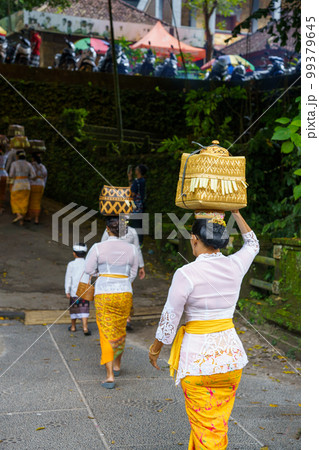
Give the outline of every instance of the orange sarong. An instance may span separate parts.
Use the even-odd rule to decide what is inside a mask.
[[[29,198],[28,217],[32,217],[36,215],[39,215],[41,211],[41,202],[44,190],[44,187],[41,185],[31,185],[30,200]]]
[[[188,376],[182,379],[181,382],[185,398],[185,406],[191,427],[191,431],[188,450],[226,450],[228,443],[228,421],[234,404],[236,392],[242,375],[242,369],[224,373],[220,373],[207,376]]]
[[[12,189],[10,195],[10,201],[13,215],[14,214],[20,214],[24,216],[27,213],[30,194],[30,190],[19,190],[13,191]]]
[[[132,294],[128,292],[122,293],[111,293],[99,294],[94,297],[96,312],[96,319],[99,330],[101,350],[101,365],[105,364],[113,360],[123,353],[125,347],[127,318],[129,317],[132,305]]]

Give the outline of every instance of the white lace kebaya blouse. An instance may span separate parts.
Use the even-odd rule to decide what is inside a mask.
[[[95,295],[109,293],[119,293],[128,292],[132,293],[132,283],[136,277],[138,269],[138,256],[137,251],[134,245],[129,243],[114,236],[110,236],[107,240],[93,245],[86,257],[85,264],[85,272],[90,275],[99,274],[114,274],[127,276],[124,278],[116,278],[99,276],[95,284]]]
[[[156,334],[156,339],[165,344],[172,344],[182,315],[185,311],[186,322],[224,319],[233,317],[240,290],[242,280],[259,251],[259,243],[253,231],[242,235],[245,244],[238,252],[226,257],[222,253],[208,254],[202,254],[194,261],[177,270],[172,281]],[[185,333],[181,348],[179,366],[176,378],[176,386],[180,383],[181,379],[189,375],[211,375],[215,373],[223,373],[243,368],[248,362],[247,356],[234,327],[225,331],[199,335]]]

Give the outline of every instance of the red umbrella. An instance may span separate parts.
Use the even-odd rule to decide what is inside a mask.
[[[75,43],[75,47],[80,50],[85,50],[90,46],[92,46],[96,52],[96,53],[101,54],[105,54],[109,47],[109,43],[106,41],[101,39],[93,38],[84,38],[79,40]]]

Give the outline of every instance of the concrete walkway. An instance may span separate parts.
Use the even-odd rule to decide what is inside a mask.
[[[92,336],[86,338],[80,330],[73,334],[68,332],[66,325],[40,326],[26,326],[19,322],[2,320],[0,326],[0,447],[29,450],[44,449],[150,449],[167,450],[188,447],[189,426],[184,407],[183,395],[180,388],[175,388],[165,361],[160,361],[161,370],[157,371],[149,365],[146,349],[133,343],[129,335],[123,361],[122,374],[116,384],[116,389],[109,391],[102,388],[100,384],[104,377],[104,369],[99,364],[100,352],[97,327],[92,323]],[[299,394],[295,386],[278,384],[266,377],[260,377],[244,374],[238,393],[229,427],[229,449],[247,450],[260,449],[265,446],[272,450],[288,449],[300,449],[300,441],[296,437],[300,419]]]

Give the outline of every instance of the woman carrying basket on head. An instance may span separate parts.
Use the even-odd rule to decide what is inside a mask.
[[[158,369],[157,361],[163,344],[171,344],[175,338],[169,362],[171,375],[175,377],[176,386],[181,383],[185,398],[185,405],[191,427],[189,450],[201,450],[226,449],[228,441],[227,435],[229,418],[234,404],[235,396],[241,377],[243,367],[249,362],[232,320],[238,298],[242,280],[259,250],[258,240],[239,212],[233,211],[233,215],[242,234],[244,245],[239,251],[227,257],[219,251],[227,245],[229,238],[224,222],[213,214],[207,219],[197,219],[192,227],[191,242],[195,261],[177,270],[174,276],[158,327],[155,340],[149,351],[149,358],[152,365]],[[186,327],[181,327],[176,336],[177,327],[184,311],[186,318]]]
[[[99,276],[95,284],[95,294],[94,298],[96,311],[96,318],[100,336],[101,352],[101,365],[106,365],[106,380],[101,385],[108,389],[113,389],[115,385],[114,378],[120,375],[121,359],[124,351],[126,335],[126,323],[132,307],[132,283],[137,275],[138,267],[138,254],[134,245],[119,239],[119,217],[107,217],[106,227],[109,237],[107,240],[93,245],[86,258],[85,273],[92,275],[98,272]]]

